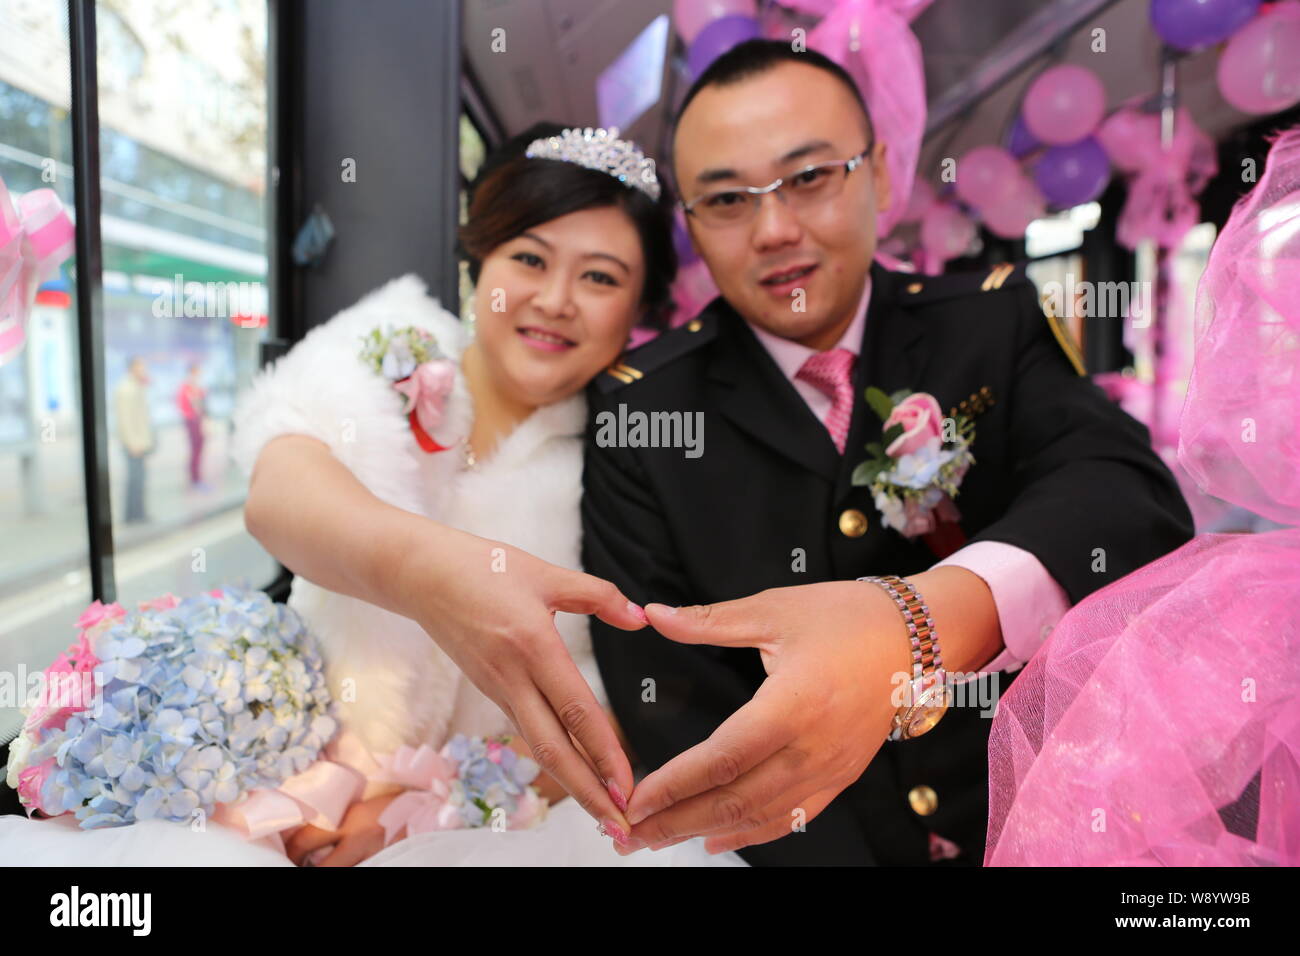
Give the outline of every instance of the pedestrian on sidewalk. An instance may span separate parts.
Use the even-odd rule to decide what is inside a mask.
[[[144,511],[145,457],[154,450],[154,435],[148,402],[147,387],[150,380],[145,360],[137,355],[129,359],[127,373],[115,390],[115,408],[118,437],[124,448],[127,464],[126,491],[126,511],[124,519],[125,523],[141,523],[149,520]]]

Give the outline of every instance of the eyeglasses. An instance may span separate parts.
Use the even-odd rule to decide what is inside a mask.
[[[778,178],[765,187],[735,187],[706,194],[688,202],[680,203],[682,210],[707,226],[727,226],[750,221],[756,215],[765,194],[774,192],[793,210],[802,210],[829,202],[839,195],[848,176],[864,162],[873,146],[869,146],[851,159],[812,164],[785,177]]]

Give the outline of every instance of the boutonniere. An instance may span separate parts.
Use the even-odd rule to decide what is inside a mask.
[[[871,457],[859,464],[851,476],[852,485],[870,487],[884,525],[893,528],[907,538],[923,535],[936,551],[954,551],[954,535],[965,541],[958,523],[960,514],[953,501],[974,458],[970,450],[974,439],[974,421],[964,412],[945,419],[935,398],[928,393],[903,390],[890,395],[873,386],[865,391],[866,402],[882,420],[882,440],[865,446]]]
[[[412,326],[408,326],[392,331],[376,328],[363,337],[362,359],[376,372],[386,378],[405,399],[403,411],[420,448],[427,453],[448,450],[455,442],[440,443],[434,436],[444,419],[446,402],[455,384],[455,364],[443,354],[431,332]]]

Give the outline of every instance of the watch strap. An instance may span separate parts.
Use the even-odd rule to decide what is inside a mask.
[[[878,585],[887,591],[901,612],[908,630],[911,645],[913,676],[914,681],[932,674],[943,667],[938,640],[930,610],[916,588],[910,583],[897,576],[864,576],[857,579]]]

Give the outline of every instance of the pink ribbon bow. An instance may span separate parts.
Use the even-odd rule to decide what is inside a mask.
[[[446,402],[455,382],[455,366],[449,359],[436,359],[418,365],[410,376],[395,383],[393,387],[407,398],[404,414],[413,415],[412,424],[417,424],[424,434],[416,433],[422,447],[427,451],[441,450],[446,447],[434,437],[434,432],[443,421]],[[429,447],[425,440],[426,436],[437,447]]]
[[[1120,244],[1131,250],[1145,239],[1154,240],[1160,248],[1175,249],[1200,217],[1195,197],[1218,171],[1218,164],[1213,140],[1196,125],[1186,108],[1177,110],[1172,144],[1167,150],[1161,147],[1159,115],[1143,114],[1128,119],[1128,126],[1135,132],[1127,146],[1126,162],[1135,174],[1117,225],[1116,238]]]
[[[277,834],[291,827],[308,824],[327,830],[337,829],[350,805],[363,795],[379,766],[365,745],[351,732],[343,730],[328,746],[324,755],[304,771],[285,780],[279,787],[255,790],[237,803],[218,805],[214,819],[241,831],[248,840],[255,840]]]
[[[378,819],[385,832],[385,846],[390,844],[404,828],[408,836],[419,833],[461,828],[462,824],[458,810],[448,802],[457,769],[452,762],[426,744],[415,748],[404,745],[381,758],[377,779],[400,784],[408,789],[390,802]]]
[[[72,255],[75,230],[53,189],[40,189],[24,194],[15,207],[4,183],[0,178],[0,365],[16,356],[25,342],[28,316],[39,285],[54,274],[60,264]]]

